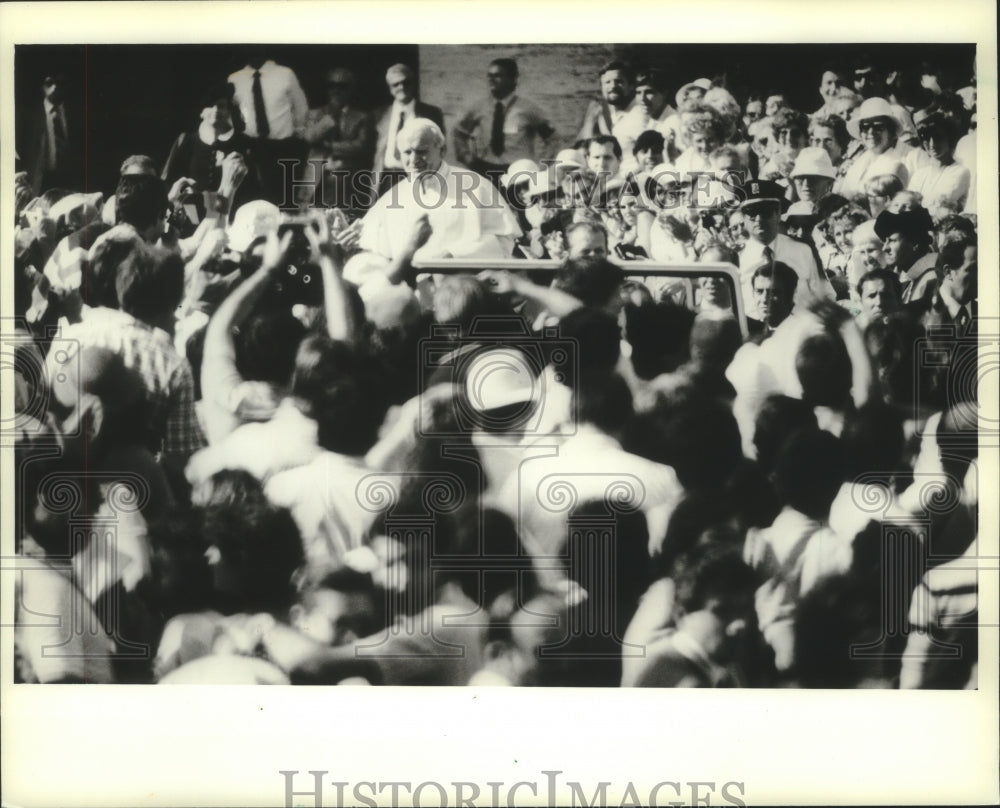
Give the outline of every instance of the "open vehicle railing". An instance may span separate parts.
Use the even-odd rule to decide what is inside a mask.
[[[725,279],[729,288],[733,311],[744,338],[748,337],[748,331],[738,268],[731,264],[722,262],[700,263],[663,263],[648,261],[612,261],[620,267],[628,278],[641,279],[646,277],[665,278],[675,278],[684,283],[678,285],[678,291],[683,291],[684,298],[681,302],[689,308],[696,310],[693,280],[698,278],[720,276]],[[553,259],[483,259],[479,258],[453,259],[418,260],[414,262],[414,267],[421,272],[440,274],[477,273],[489,269],[524,273],[529,275],[551,276],[560,265],[560,261]]]

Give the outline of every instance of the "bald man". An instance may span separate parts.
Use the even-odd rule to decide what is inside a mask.
[[[383,193],[394,183],[405,177],[401,156],[394,138],[406,122],[415,118],[431,119],[444,133],[444,118],[441,108],[421,102],[417,96],[417,81],[413,69],[404,64],[395,64],[386,71],[386,84],[394,102],[378,112],[376,119],[376,142],[373,169],[379,179],[379,194]]]

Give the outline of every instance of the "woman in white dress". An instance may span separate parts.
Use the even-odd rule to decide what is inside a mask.
[[[909,181],[909,173],[903,161],[910,147],[898,139],[902,126],[888,101],[882,98],[874,97],[864,101],[847,125],[848,130],[854,137],[859,138],[864,149],[853,162],[833,192],[864,205],[866,200],[865,183],[869,178],[882,175],[895,174],[905,183]]]

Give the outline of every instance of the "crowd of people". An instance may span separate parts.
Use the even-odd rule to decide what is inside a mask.
[[[113,194],[86,187],[58,75],[45,77],[42,122],[16,180],[15,298],[16,542],[21,561],[16,612],[17,680],[31,682],[714,687],[953,688],[977,687],[977,250],[974,75],[960,88],[927,71],[919,88],[867,58],[818,71],[818,110],[793,110],[779,91],[736,97],[721,82],[613,62],[596,70],[599,95],[582,109],[579,132],[556,132],[541,106],[519,95],[515,60],[492,61],[483,99],[449,115],[417,98],[414,69],[394,64],[384,76],[392,101],[375,115],[357,105],[355,75],[340,67],[326,73],[327,104],[310,110],[294,72],[261,55],[205,92],[201,116],[163,158],[125,153]],[[457,163],[447,163],[446,118]]]

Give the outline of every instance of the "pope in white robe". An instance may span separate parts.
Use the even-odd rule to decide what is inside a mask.
[[[416,117],[406,123],[397,135],[401,161],[408,175],[383,194],[364,217],[358,245],[362,251],[350,259],[345,267],[345,279],[360,284],[374,274],[388,272],[394,260],[405,250],[417,220],[426,214],[431,232],[429,238],[415,253],[413,260],[447,258],[489,258],[506,259],[512,256],[515,239],[521,235],[520,226],[497,188],[481,175],[471,171],[451,167],[443,159],[445,136],[434,122]]]

